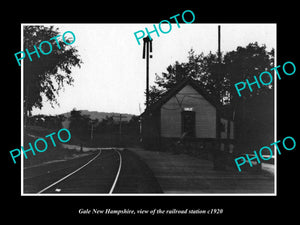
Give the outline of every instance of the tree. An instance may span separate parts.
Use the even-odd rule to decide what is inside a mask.
[[[262,71],[269,70],[274,66],[274,48],[269,52],[266,51],[266,45],[259,46],[257,42],[248,44],[246,47],[240,47],[221,56],[219,61],[217,54],[211,52],[205,56],[202,52],[197,56],[192,48],[188,53],[188,63],[179,63],[177,60],[174,65],[170,65],[166,68],[167,72],[162,72],[161,76],[156,76],[155,85],[150,87],[150,97],[159,98],[159,94],[170,89],[183,78],[190,77],[197,81],[199,81],[208,93],[219,99],[219,101],[223,103],[225,98],[228,104],[229,103],[233,104],[236,99],[239,100],[234,84],[249,78],[250,81],[254,75],[259,75]],[[242,93],[245,99],[264,92],[268,93],[272,89],[272,85],[264,86],[251,93]]]
[[[149,103],[150,105],[156,102],[160,97],[164,91],[161,89],[160,89],[155,86],[150,86],[149,95]],[[145,104],[146,106],[146,101]]]
[[[206,57],[203,53],[196,55],[192,48],[188,53],[188,63],[179,63],[177,60],[174,65],[170,65],[166,68],[167,72],[162,72],[161,76],[156,75],[155,85],[150,87],[149,96],[150,100],[150,104],[154,102],[159,98],[162,93],[170,89],[184,78],[189,77],[195,80],[200,82],[205,87],[207,92],[213,95],[217,96],[216,91],[219,83],[222,88],[225,84],[224,80],[217,80],[218,78],[217,76],[219,67],[219,63],[217,55],[210,52]]]
[[[246,47],[237,47],[237,49],[226,54],[223,61],[224,65],[223,70],[226,74],[224,75],[229,82],[228,88],[227,90],[231,93],[230,97],[231,103],[235,104],[237,100],[241,99],[237,94],[234,84],[241,81],[245,81],[245,79],[249,79],[250,82],[254,80],[253,76],[258,76],[261,72],[266,71],[270,71],[271,68],[274,67],[274,48],[269,52],[266,51],[266,45],[259,46],[257,42],[248,44]],[[262,92],[266,93],[272,89],[272,85],[267,86],[261,85],[261,88],[257,88],[252,92],[243,92],[242,99],[247,99],[252,97],[252,96],[261,94]]]
[[[156,80],[155,82],[158,86],[160,89],[167,90],[171,88],[180,80],[186,76],[185,65],[176,61],[174,65],[170,65],[166,68],[167,72],[168,73],[162,72],[161,78],[160,76],[156,76]],[[150,92],[152,91],[156,92],[159,90],[153,86],[154,87],[150,87]]]
[[[253,75],[254,76],[258,77],[261,72],[268,71],[274,67],[274,49],[268,52],[265,45],[259,46],[257,42],[248,44],[246,47],[239,47],[234,51],[228,52],[224,57],[224,68],[225,76],[228,81],[227,91],[230,93],[230,104],[235,113],[235,125],[236,131],[237,147],[243,151],[249,151],[254,148],[268,144],[273,140],[274,122],[274,92],[273,83],[267,86],[259,85],[262,87],[258,88],[252,84],[253,92],[248,91],[244,91],[241,97],[238,96],[234,84],[249,79],[249,83],[254,81]]]
[[[40,54],[40,59],[34,53],[30,62],[29,57],[25,57],[24,62],[24,100],[25,116],[28,116],[31,112],[33,107],[42,108],[43,104],[43,96],[49,101],[52,107],[54,103],[58,105],[57,97],[61,89],[66,85],[73,85],[74,79],[71,75],[71,68],[75,66],[79,67],[82,63],[78,51],[74,46],[65,44],[60,37],[57,39],[61,48],[59,49],[55,40],[49,40],[59,34],[58,28],[54,29],[53,25],[49,27],[43,26],[24,26],[24,49],[28,49],[29,52],[33,52],[35,45],[38,49],[39,44],[44,41],[49,41],[52,45],[52,52],[48,55]],[[50,52],[50,46],[43,44],[43,52]],[[67,42],[71,43],[70,39],[67,38]]]
[[[70,125],[69,127],[71,134],[77,137],[81,140],[85,140],[89,139],[90,135],[90,130],[91,120],[89,116],[90,115],[83,115],[82,116],[81,111],[79,111],[74,108],[71,112],[70,120]]]

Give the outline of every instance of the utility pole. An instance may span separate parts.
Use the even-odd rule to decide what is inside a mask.
[[[93,122],[91,125],[91,140],[93,140]]]
[[[139,125],[139,140],[141,143],[142,139],[142,121],[141,110],[141,106],[139,102],[139,111],[140,115],[138,119]]]
[[[218,58],[220,63],[221,52],[220,47],[221,49],[221,39],[220,41],[221,37],[221,27],[222,26],[218,25]]]
[[[214,154],[214,169],[220,169],[224,170],[225,168],[224,161],[226,160],[223,160],[224,156],[223,152],[221,150],[221,121],[220,114],[219,110],[217,110],[216,123],[217,121],[216,132],[216,139],[217,143],[216,144],[216,148]],[[221,28],[219,24],[218,26],[218,51],[217,55],[218,55],[217,76],[217,95],[223,103],[221,89],[222,91],[221,79],[222,75],[221,74]]]
[[[221,82],[222,78],[221,63],[221,27],[222,26],[218,25],[218,88],[219,96],[221,99],[222,104],[223,106],[223,102],[222,87]]]
[[[152,55],[149,56],[149,52],[153,53],[152,52],[152,43],[153,39],[150,40],[149,36],[143,38],[143,59],[145,59],[145,53],[146,55],[146,106],[148,109],[149,103],[149,57],[152,58]]]
[[[112,116],[114,119],[114,117],[119,118],[119,145],[121,145],[121,141],[122,131],[122,124],[121,126],[122,122],[122,118],[126,118],[126,116],[122,116],[122,114],[119,114],[119,116]]]
[[[88,130],[91,130],[91,140],[93,140],[94,126],[95,124],[94,123],[98,120],[92,120],[90,121],[91,127],[92,128]]]

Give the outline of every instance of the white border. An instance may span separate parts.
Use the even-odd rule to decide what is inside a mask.
[[[24,96],[24,68],[23,61],[21,61],[21,146],[24,146],[24,120],[23,122],[24,116],[24,110],[23,105],[24,107],[24,100],[23,102]],[[24,190],[24,169],[24,158],[22,154],[21,155],[21,196],[25,195],[24,194],[23,192]],[[24,49],[23,40],[23,26],[21,23],[21,51],[25,50]]]
[[[274,84],[274,142],[278,141],[277,140],[277,76],[275,76],[275,69],[274,71],[274,75],[275,79]],[[274,195],[277,196],[277,152],[274,144],[274,151],[275,155],[274,164]],[[277,22],[276,24],[276,33],[275,40],[276,46],[274,54],[274,65],[276,68],[277,64],[277,50],[278,46],[277,39]]]
[[[220,193],[186,194],[182,193],[176,194],[175,193],[171,194],[166,193],[158,194],[119,194],[115,193],[111,194],[53,194],[40,194],[36,193],[32,194],[23,192],[24,188],[23,178],[24,176],[23,172],[24,162],[24,157],[21,157],[21,196],[277,196],[277,153],[274,146],[275,159],[274,166],[274,193]],[[23,85],[24,81],[23,72],[24,72],[23,61],[21,63],[21,146],[23,146],[24,138],[24,123],[23,119],[24,115],[23,103],[24,93],[23,94],[24,89]],[[107,23],[21,23],[21,52],[24,48],[23,43],[23,26],[30,25],[66,25],[73,24],[71,25],[82,24],[109,24]],[[274,55],[274,62],[275,68],[277,65],[277,46],[278,48],[277,39],[277,23],[203,23],[203,25],[214,25],[214,24],[218,25],[239,24],[261,24],[259,25],[267,24],[271,24],[276,25],[275,30],[276,35],[275,36],[275,43],[276,45]],[[277,140],[277,102],[276,104],[277,98],[277,76],[275,76],[275,70],[274,72],[275,81],[274,90],[274,137],[275,143]],[[199,24],[198,22],[194,24]]]

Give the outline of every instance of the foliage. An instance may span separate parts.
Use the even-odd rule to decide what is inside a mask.
[[[188,62],[184,63],[180,63],[177,61],[172,65],[170,65],[166,68],[167,72],[162,72],[161,76],[156,76],[155,85],[150,87],[150,102],[154,102],[158,99],[160,94],[170,89],[183,78],[190,77],[199,82],[205,87],[206,91],[218,99],[221,103],[228,104],[234,102],[237,96],[234,84],[238,82],[243,81],[248,78],[252,80],[254,75],[258,76],[263,71],[268,70],[274,66],[274,49],[267,53],[265,45],[259,46],[257,42],[251,43],[245,47],[239,47],[235,50],[222,55],[219,60],[217,53],[210,53],[204,56],[204,53],[196,54],[192,48],[188,53]],[[258,95],[263,92],[267,92],[271,89],[272,85],[268,86],[264,86],[251,93],[242,92],[245,99],[254,95]]]
[[[224,76],[229,80],[229,84],[226,90],[230,92],[231,100],[232,101],[239,98],[235,89],[234,84],[241,81],[245,81],[245,79],[249,79],[249,83],[250,82],[254,81],[253,75],[254,76],[258,77],[261,72],[266,71],[270,71],[271,68],[274,67],[274,48],[269,52],[266,51],[266,45],[259,46],[257,42],[255,43],[251,43],[244,48],[239,46],[235,51],[228,52],[224,57],[223,64],[225,74]],[[260,89],[256,88],[252,93],[246,91],[242,93],[243,98],[246,99],[253,96],[258,95],[262,93],[267,93],[272,87],[272,85],[266,86],[261,85]],[[257,85],[252,85],[253,88]]]
[[[70,113],[71,115],[69,119],[70,121],[69,129],[72,134],[82,140],[87,140],[90,136],[91,122],[92,122],[89,116],[90,115],[83,115],[82,116],[81,111],[77,110],[74,108]]]
[[[50,116],[44,115],[35,115],[28,118],[27,125],[33,126],[42,127],[50,129],[58,130],[58,129],[62,128],[62,123],[66,118],[65,116],[61,115]]]
[[[82,62],[77,49],[72,45],[67,45],[63,42],[61,36],[57,39],[61,48],[59,49],[54,39],[50,40],[52,38],[60,34],[57,27],[55,30],[53,26],[48,27],[42,26],[28,26],[24,26],[24,51],[26,48],[30,52],[34,52],[34,45],[39,49],[39,44],[43,41],[49,41],[52,45],[52,52],[48,55],[44,55],[39,52],[40,58],[35,54],[31,54],[32,62],[26,54],[24,61],[24,103],[26,115],[31,112],[33,107],[42,108],[43,104],[43,95],[50,102],[53,108],[53,103],[58,104],[57,99],[58,92],[66,85],[73,85],[74,79],[71,75],[71,68],[75,66],[81,67]],[[43,47],[43,51],[47,52],[50,50],[48,45],[44,44]],[[66,42],[71,42],[68,38]]]
[[[69,128],[71,133],[77,138],[84,142],[90,141],[88,142],[94,143],[103,142],[100,140],[95,140],[95,137],[109,139],[108,136],[111,136],[110,145],[113,146],[116,144],[116,138],[119,139],[120,129],[120,123],[119,119],[116,119],[112,116],[107,116],[100,121],[97,119],[91,119],[89,115],[82,115],[80,110],[72,109],[70,119],[70,124]],[[133,116],[129,122],[125,121],[121,121],[121,138],[130,136],[137,137],[139,133],[139,122],[137,116]],[[93,132],[93,140],[91,140],[91,132]],[[106,144],[108,144],[109,140],[105,140]]]

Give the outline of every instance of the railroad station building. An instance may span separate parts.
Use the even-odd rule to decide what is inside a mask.
[[[149,106],[141,115],[142,137],[142,142],[146,148],[159,149],[163,150],[167,148],[174,148],[179,144],[183,145],[185,150],[192,151],[197,154],[203,152],[218,150],[232,153],[234,146],[234,132],[235,132],[232,112],[223,106],[196,81],[190,78],[185,78],[179,82],[172,88],[162,95],[159,100]]]

